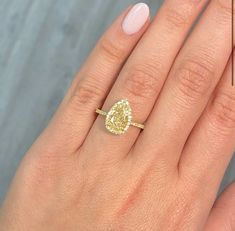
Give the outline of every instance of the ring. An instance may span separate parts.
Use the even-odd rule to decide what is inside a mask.
[[[129,103],[127,99],[123,99],[114,104],[108,112],[106,112],[100,109],[96,109],[96,113],[98,114],[106,117],[105,124],[106,127],[108,131],[115,134],[120,135],[118,134],[123,134],[127,131],[130,126],[133,126],[144,130],[144,126],[145,125],[134,122],[132,122],[132,110]]]

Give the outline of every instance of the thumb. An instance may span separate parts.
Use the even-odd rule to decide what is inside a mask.
[[[212,231],[210,230],[217,231],[234,231],[235,229],[235,182],[225,189],[225,190],[222,194],[217,200],[214,205],[209,216],[208,221],[206,225],[205,231]]]

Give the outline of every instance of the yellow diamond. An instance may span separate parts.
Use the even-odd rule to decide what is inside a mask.
[[[127,99],[123,99],[114,104],[108,113],[106,117],[106,121],[105,122],[106,128],[112,133],[117,134],[121,134],[125,133],[128,129],[131,123],[132,117],[131,112],[131,108],[129,103]]]

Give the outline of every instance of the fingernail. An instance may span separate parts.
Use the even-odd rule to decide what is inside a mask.
[[[150,11],[148,5],[144,3],[138,3],[132,7],[126,16],[122,24],[123,32],[129,35],[137,33],[144,25],[148,19],[149,17]]]

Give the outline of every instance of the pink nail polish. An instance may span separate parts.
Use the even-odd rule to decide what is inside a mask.
[[[126,16],[122,24],[123,31],[127,34],[129,35],[137,33],[144,25],[148,19],[149,17],[150,11],[148,5],[144,3],[138,3],[132,7]]]

